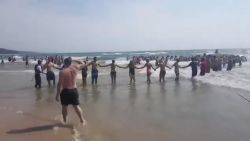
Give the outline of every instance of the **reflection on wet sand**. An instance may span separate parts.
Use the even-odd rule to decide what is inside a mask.
[[[43,91],[41,89],[37,89],[36,91],[35,89],[36,99],[37,103],[38,102],[42,99],[43,95]]]
[[[131,109],[135,109],[135,105],[136,101],[137,93],[136,85],[135,84],[131,84],[130,86],[129,84],[129,105]]]

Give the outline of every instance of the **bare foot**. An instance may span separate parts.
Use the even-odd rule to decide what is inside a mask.
[[[82,126],[86,126],[87,122],[86,124],[86,120],[82,119],[84,120],[80,121]]]

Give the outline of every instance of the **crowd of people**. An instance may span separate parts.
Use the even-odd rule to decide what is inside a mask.
[[[152,83],[150,78],[152,73],[151,70],[155,70],[160,69],[159,76],[159,82],[165,81],[166,68],[171,69],[173,68],[176,75],[175,81],[179,81],[179,68],[184,68],[191,67],[192,71],[192,78],[198,75],[198,67],[200,67],[200,75],[203,76],[207,73],[210,73],[210,70],[217,71],[221,71],[223,67],[227,66],[226,70],[230,71],[236,64],[237,61],[241,67],[243,61],[237,57],[229,56],[215,56],[205,54],[201,57],[190,57],[191,62],[185,66],[180,66],[179,63],[183,59],[181,58],[161,57],[161,59],[155,61],[155,65],[152,65],[149,58],[133,57],[127,65],[119,66],[121,65],[116,64],[114,59],[110,64],[101,64],[97,62],[97,58],[95,56],[92,61],[84,60],[86,61],[77,60],[73,60],[69,57],[65,59],[63,65],[58,65],[53,61],[53,57],[48,57],[46,64],[42,65],[40,60],[38,60],[38,64],[35,65],[35,77],[36,81],[35,88],[41,88],[41,77],[40,75],[46,68],[47,70],[46,76],[47,74],[48,85],[51,86],[49,81],[53,80],[53,84],[55,85],[55,76],[52,67],[60,70],[58,83],[57,88],[56,100],[58,101],[60,100],[62,105],[62,109],[63,121],[66,122],[67,120],[67,106],[72,104],[82,124],[85,124],[85,121],[82,115],[82,111],[79,105],[79,97],[77,89],[76,82],[77,71],[81,71],[83,84],[86,85],[86,81],[88,73],[88,66],[91,66],[91,75],[92,85],[97,84],[98,76],[98,67],[110,67],[110,75],[112,84],[116,83],[116,67],[127,69],[127,67],[129,71],[130,83],[135,82],[135,69],[141,69],[146,68],[147,82]],[[143,59],[147,62],[143,66],[138,66]],[[169,65],[169,60],[175,61],[172,65]],[[76,65],[71,65],[72,61],[78,64]],[[189,62],[189,60],[184,60]]]
[[[130,83],[135,83],[135,69],[141,69],[146,68],[147,82],[150,83],[151,79],[152,70],[160,69],[159,76],[159,82],[165,82],[166,68],[170,69],[174,68],[174,73],[175,71],[176,76],[175,80],[179,80],[180,68],[186,68],[191,67],[192,72],[191,77],[197,76],[199,69],[200,71],[199,75],[203,77],[206,73],[210,73],[211,70],[216,71],[222,71],[224,67],[228,71],[229,71],[238,64],[240,67],[242,64],[242,58],[238,56],[230,55],[220,55],[216,54],[212,55],[203,54],[202,56],[196,55],[198,56],[187,57],[165,56],[167,57],[149,56],[145,57],[145,56],[132,57],[127,65],[120,65],[116,64],[114,59],[110,64],[101,64],[97,62],[97,57],[93,57],[93,61],[89,61],[88,59],[81,61],[75,61],[75,62],[84,64],[81,70],[82,74],[82,82],[85,86],[87,82],[88,70],[88,66],[91,66],[91,82],[93,85],[98,83],[98,67],[110,67],[110,75],[112,84],[116,83],[116,67],[126,69],[127,67],[129,71]],[[63,57],[55,57],[45,57],[46,63],[42,66],[42,60],[38,60],[38,64],[35,65],[35,69],[36,87],[41,87],[41,81],[40,83],[41,78],[40,74],[43,73],[47,76],[48,85],[51,86],[51,80],[55,86],[55,75],[53,69],[54,68],[61,70],[64,68]],[[179,61],[190,61],[189,65],[183,66],[179,65]],[[28,56],[25,59],[27,66],[28,62]],[[175,62],[170,65],[169,61]],[[156,62],[153,64],[150,62],[152,61]],[[145,60],[146,63],[142,65]],[[43,72],[47,69],[46,73]]]
[[[224,67],[228,71],[232,70],[237,64],[240,66],[242,65],[242,61],[246,61],[243,57],[232,55],[222,55],[217,53],[215,54],[206,54],[187,57],[181,56],[161,56],[163,57],[155,56],[134,56],[130,59],[129,63],[124,65],[120,65],[116,64],[115,60],[108,64],[102,64],[97,61],[97,57],[94,57],[92,61],[89,61],[87,57],[86,60],[73,60],[69,57],[65,58],[61,56],[48,56],[38,59],[37,63],[34,67],[35,77],[35,88],[41,88],[41,74],[45,74],[47,79],[48,85],[50,88],[52,82],[54,86],[56,86],[54,69],[60,70],[59,77],[57,85],[57,91],[56,98],[57,102],[60,99],[62,105],[62,109],[63,121],[66,122],[67,120],[67,106],[72,104],[76,112],[79,117],[81,123],[85,125],[85,121],[82,115],[82,111],[79,105],[79,97],[77,89],[76,82],[77,71],[81,71],[82,77],[82,81],[83,85],[87,85],[88,67],[91,66],[91,81],[92,85],[96,85],[98,81],[98,72],[99,67],[110,67],[110,71],[111,83],[114,84],[116,83],[116,67],[124,69],[128,69],[129,73],[130,83],[135,83],[135,69],[141,69],[146,68],[147,83],[150,84],[151,82],[151,78],[152,70],[160,69],[159,74],[159,82],[165,82],[166,68],[170,69],[174,68],[174,71],[176,76],[175,80],[178,81],[180,73],[180,68],[186,68],[191,67],[192,72],[191,76],[192,78],[198,75],[198,70],[200,70],[199,76],[203,76],[207,73],[210,73],[211,70],[216,71],[222,71]],[[28,68],[29,66],[29,56],[24,56],[23,60]],[[184,66],[178,64],[182,61],[190,61],[190,63]],[[9,57],[9,62],[15,62],[15,57]],[[1,63],[5,64],[4,63],[3,57],[1,57]],[[34,62],[38,58],[34,57]],[[45,64],[41,63],[45,60]],[[76,62],[73,65],[72,62]],[[154,61],[154,64],[151,62]]]

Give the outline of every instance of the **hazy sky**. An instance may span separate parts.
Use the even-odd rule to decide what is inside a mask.
[[[4,48],[22,50],[48,52],[59,52],[112,51],[147,50],[193,49],[206,48],[250,48],[250,0],[0,0],[0,48]]]

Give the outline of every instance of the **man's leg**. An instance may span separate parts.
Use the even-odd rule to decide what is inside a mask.
[[[55,77],[53,80],[53,84],[55,87]]]
[[[95,84],[97,84],[98,75],[96,75],[95,78]]]
[[[85,121],[82,114],[82,110],[79,105],[73,105],[74,108],[79,118],[81,123],[84,124],[85,124]]]
[[[67,113],[68,115],[67,109],[67,105],[62,105],[62,110],[63,120],[65,124],[67,121]]]
[[[113,77],[113,80],[115,84],[116,82],[116,72]]]
[[[92,77],[92,86],[94,83],[94,76],[93,73],[91,79]]]
[[[41,76],[39,74],[38,79],[38,87],[41,88]]]
[[[50,88],[51,85],[50,80],[46,80],[48,81],[48,85]]]

